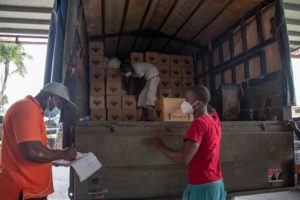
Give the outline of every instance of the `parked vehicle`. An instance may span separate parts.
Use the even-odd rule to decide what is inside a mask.
[[[66,27],[63,65],[62,69],[45,70],[61,72],[62,79],[71,91],[71,98],[82,110],[76,112],[68,108],[64,110],[64,145],[75,143],[77,150],[84,152],[93,151],[104,166],[86,181],[82,182],[71,172],[69,194],[72,199],[93,199],[102,195],[109,199],[167,199],[180,197],[186,183],[186,168],[170,161],[154,150],[146,142],[152,133],[160,135],[173,146],[182,145],[182,137],[190,122],[157,122],[79,121],[82,116],[91,115],[90,101],[92,89],[91,64],[104,66],[104,57],[117,57],[122,60],[130,60],[130,52],[157,52],[161,54],[192,56],[195,75],[194,84],[203,84],[209,87],[213,97],[212,103],[217,108],[223,120],[222,124],[223,134],[221,150],[221,162],[225,184],[230,196],[279,190],[294,187],[294,170],[293,135],[282,125],[281,120],[285,118],[289,106],[293,104],[294,97],[289,52],[289,43],[283,13],[282,1],[273,0],[261,1],[188,1],[184,0],[172,1],[108,1],[69,1]],[[102,49],[97,57],[91,56],[92,44],[103,41]],[[269,176],[270,171],[279,172],[278,180],[272,181]],[[234,99],[235,104],[232,110],[232,100],[228,104],[223,100]],[[233,93],[226,93],[228,88],[234,88]],[[100,88],[105,89],[104,84],[99,84]],[[228,115],[233,121],[226,121]],[[246,113],[241,118],[240,113]],[[225,114],[229,109],[230,115]],[[175,68],[171,64],[170,69]]]

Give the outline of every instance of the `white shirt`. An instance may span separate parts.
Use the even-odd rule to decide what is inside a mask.
[[[132,64],[134,71],[137,77],[140,78],[144,76],[146,80],[150,80],[152,78],[156,76],[159,76],[159,72],[157,68],[152,64],[148,63],[135,63],[137,64]]]

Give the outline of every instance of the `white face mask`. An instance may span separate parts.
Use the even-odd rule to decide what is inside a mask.
[[[129,77],[133,74],[130,72],[131,71],[127,72],[123,75],[126,77]]]
[[[180,108],[181,106],[181,110],[183,114],[193,114],[194,112],[193,106],[189,103],[186,101],[185,101],[181,104]]]

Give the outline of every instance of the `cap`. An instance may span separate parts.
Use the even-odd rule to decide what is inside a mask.
[[[58,96],[64,99],[72,106],[78,109],[79,109],[70,99],[68,89],[64,84],[57,82],[52,82],[45,84],[42,90],[40,90],[44,92],[48,92],[50,93]]]

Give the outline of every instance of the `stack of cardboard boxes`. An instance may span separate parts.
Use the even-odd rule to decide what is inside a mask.
[[[108,68],[106,71],[104,64],[104,46],[102,42],[89,42],[89,49],[90,93],[90,103],[91,117],[93,121],[137,121],[141,116],[142,112],[137,107],[136,96],[121,95],[122,77],[120,70],[117,68]],[[191,56],[184,56],[163,54],[159,54],[156,52],[147,52],[143,53],[137,52],[132,52],[130,60],[132,64],[142,62],[146,62],[154,64],[159,69],[161,81],[158,90],[158,99],[155,106],[154,119],[157,121],[191,121],[193,116],[187,115],[183,115],[180,110],[180,104],[184,101],[183,96],[185,89],[191,87],[194,83],[193,60]]]
[[[191,121],[193,116],[184,116],[180,111],[180,104],[184,101],[183,96],[185,90],[190,87],[194,86],[194,81],[193,60],[192,56],[169,55],[167,54],[159,54],[156,52],[147,52],[143,53],[139,52],[132,52],[130,60],[132,64],[140,62],[146,62],[154,64],[158,69],[160,73],[160,85],[158,89],[158,99],[156,103],[154,119],[158,121]]]
[[[105,121],[106,119],[105,98],[105,77],[104,56],[104,47],[102,42],[90,42],[89,45],[89,66],[90,88],[90,104],[91,116],[92,120],[101,121]]]
[[[121,95],[122,77],[120,70],[118,68],[114,69],[113,68],[109,68],[107,69],[106,90],[106,100],[107,116],[107,120],[110,121],[137,121],[137,114],[136,101],[135,96],[127,95]]]
[[[135,96],[122,96],[121,93],[122,77],[119,68],[109,68],[106,70],[104,66],[104,47],[102,42],[89,42],[89,54],[90,62],[89,60],[90,80],[90,101],[91,117],[93,121],[137,121],[137,114],[136,101]]]

